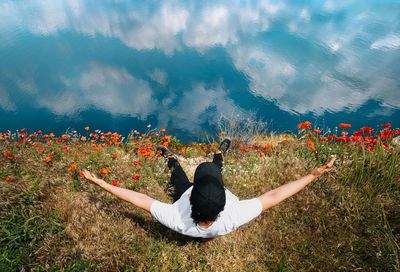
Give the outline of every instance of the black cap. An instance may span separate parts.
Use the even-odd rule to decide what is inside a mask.
[[[225,189],[223,184],[222,175],[220,168],[215,164],[210,162],[206,162],[199,165],[196,169],[194,177],[194,183],[191,195],[191,202],[193,209],[203,217],[212,219],[213,218],[215,219],[218,215],[224,208],[226,202]]]

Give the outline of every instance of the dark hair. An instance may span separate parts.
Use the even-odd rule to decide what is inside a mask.
[[[219,214],[218,214],[215,216],[207,216],[203,215],[194,208],[192,201],[192,194],[190,198],[191,208],[192,212],[191,213],[191,217],[195,223],[196,224],[201,223],[199,222],[215,221],[217,218]]]

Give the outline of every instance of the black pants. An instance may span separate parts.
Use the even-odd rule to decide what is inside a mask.
[[[168,161],[168,166],[170,170],[172,170],[170,182],[170,187],[171,185],[172,190],[171,194],[174,202],[178,200],[185,191],[193,185],[189,180],[186,174],[179,163],[175,158],[169,158]],[[213,160],[212,162],[218,166],[218,168],[222,171],[223,162],[223,158],[221,154],[214,154]]]

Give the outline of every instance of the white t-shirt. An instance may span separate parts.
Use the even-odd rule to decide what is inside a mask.
[[[206,229],[204,229],[195,224],[191,216],[191,211],[190,196],[193,186],[182,194],[179,200],[172,204],[165,203],[155,200],[151,205],[150,209],[151,213],[159,222],[167,227],[187,236],[208,238],[227,234],[235,230],[240,226],[250,221],[259,215],[262,211],[262,206],[260,201],[256,198],[240,201],[237,196],[231,193],[229,190],[225,189],[226,197],[226,203],[223,211],[221,211],[214,223]]]

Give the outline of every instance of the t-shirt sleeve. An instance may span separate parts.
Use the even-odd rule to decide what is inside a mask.
[[[262,210],[262,206],[261,203],[258,198],[251,198],[253,199],[243,200],[239,201],[235,208],[236,210],[236,214],[237,226],[240,226],[249,222],[261,214]]]
[[[175,230],[177,221],[176,214],[176,210],[172,204],[170,204],[164,203],[156,200],[151,204],[150,211],[151,213],[159,222],[165,226]]]

